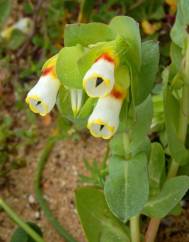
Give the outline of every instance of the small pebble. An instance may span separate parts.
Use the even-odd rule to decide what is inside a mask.
[[[38,220],[41,218],[41,215],[39,211],[36,211],[34,215],[35,219]]]
[[[28,197],[29,204],[35,204],[35,199],[33,195],[31,193]]]

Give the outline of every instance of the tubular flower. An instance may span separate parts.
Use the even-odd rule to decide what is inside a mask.
[[[87,126],[93,136],[102,138],[107,139],[111,138],[114,135],[118,128],[119,124],[119,116],[123,101],[126,96],[126,92],[125,94],[121,89],[117,88],[114,87],[110,94],[104,97],[99,98],[97,104],[88,120],[88,124]]]
[[[27,95],[26,100],[26,102],[34,113],[38,113],[43,116],[44,116],[52,110],[56,102],[56,99],[60,84],[59,80],[57,78],[55,68],[55,64],[56,58],[52,57],[47,65],[43,68],[41,77],[40,78],[36,85],[31,89]]]
[[[96,61],[87,72],[84,77],[83,80],[83,85],[85,90],[90,97],[101,97],[106,95],[110,93],[114,85],[114,75],[115,63],[113,59],[108,55],[106,54],[101,55]]]
[[[71,102],[72,110],[75,116],[76,115],[79,113],[81,107],[82,101],[82,94],[83,94],[81,89],[72,89],[70,90]]]

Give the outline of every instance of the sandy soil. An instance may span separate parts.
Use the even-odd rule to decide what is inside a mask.
[[[45,197],[48,201],[52,210],[59,220],[75,237],[81,241],[85,241],[75,208],[74,203],[74,191],[77,186],[78,176],[84,169],[82,159],[94,160],[92,159],[100,159],[105,151],[105,142],[101,140],[85,136],[85,137],[76,142],[71,140],[59,142],[55,147],[49,159],[44,175],[43,185],[45,194]],[[42,143],[35,146],[35,152],[31,147],[27,160],[28,162],[26,167],[21,169],[11,171],[9,179],[10,179],[8,187],[1,192],[3,196],[11,207],[15,209],[26,221],[32,221],[36,222],[41,226],[43,231],[45,231],[45,241],[49,242],[53,241],[60,242],[64,241],[54,230],[48,222],[41,211],[34,198],[33,183],[33,179],[36,166],[36,161],[38,152],[42,147]],[[4,213],[0,213],[0,242],[8,242],[15,226],[5,215]]]

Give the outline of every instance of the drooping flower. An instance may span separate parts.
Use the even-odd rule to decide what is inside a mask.
[[[76,115],[79,113],[81,107],[82,101],[83,91],[80,89],[70,89],[71,102],[72,110],[75,116]]]
[[[34,113],[38,113],[43,116],[50,112],[53,108],[56,102],[56,99],[60,85],[60,81],[58,79],[56,75],[56,62],[57,56],[55,56],[48,60],[47,62],[44,66],[42,70],[42,74],[39,80],[33,88],[28,93],[26,98],[26,102]]]
[[[115,63],[112,57],[111,58],[108,54],[104,54],[99,57],[87,72],[84,77],[83,80],[83,85],[86,92],[90,97],[102,97],[110,93],[114,85],[114,75]]]
[[[126,96],[127,93],[122,90],[121,88],[115,87],[114,87],[109,95],[99,98],[99,99],[93,111],[88,120],[88,124],[87,126],[93,136],[102,138],[107,139],[111,138],[114,135],[118,128],[119,124],[119,116],[123,101]]]
[[[14,30],[18,30],[27,35],[30,35],[32,33],[34,25],[32,20],[30,18],[26,17],[22,18],[15,23],[11,26],[3,30],[0,35],[1,35],[2,38],[8,39],[10,38],[13,31]]]

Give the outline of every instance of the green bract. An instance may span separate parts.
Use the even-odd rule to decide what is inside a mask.
[[[176,18],[176,22],[175,22],[174,26],[171,31],[171,37],[174,43],[180,47],[180,48],[184,48],[186,39],[188,34],[189,16],[189,6],[188,1],[182,0],[180,0],[178,5],[178,9]]]
[[[159,58],[159,49],[158,44],[152,41],[147,41],[142,43],[142,63],[141,68],[138,75],[137,76],[135,71],[133,74],[131,85],[133,96],[134,102],[137,104],[141,103],[149,94],[154,84],[154,80],[156,76],[158,70]]]
[[[127,51],[127,59],[135,66],[136,70],[139,70],[140,69],[141,61],[141,41],[138,23],[133,19],[129,17],[125,16],[118,16],[114,18],[113,18],[109,25],[112,30],[119,36],[123,36],[125,39],[128,46]]]
[[[179,103],[177,99],[172,95],[169,89],[167,89],[167,90],[164,95],[165,95],[165,121],[167,133],[167,138],[170,152],[172,156],[175,160],[177,162],[181,165],[185,165],[189,160],[189,151],[178,137],[176,129],[177,129],[179,120],[178,119],[179,108]]]
[[[64,42],[65,46],[73,46],[79,44],[83,46],[87,47],[92,44],[95,44],[99,42],[109,41],[114,39],[115,37],[115,35],[109,26],[105,24],[101,23],[91,23],[87,24],[74,24],[66,25],[64,33]]]
[[[58,61],[57,59],[56,69],[57,75],[62,84],[66,87],[71,88],[82,88],[82,76],[80,73],[77,63],[78,60],[82,55],[84,51],[84,49],[79,45],[75,45],[77,46],[69,47],[64,47],[60,52],[58,55]]]

